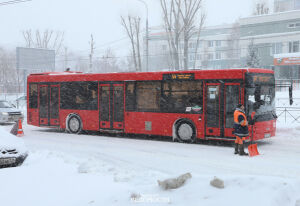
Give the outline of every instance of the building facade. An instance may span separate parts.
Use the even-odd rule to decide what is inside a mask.
[[[260,67],[267,68],[275,70],[276,79],[286,79],[293,78],[300,79],[300,10],[292,10],[294,11],[280,12],[271,14],[241,18],[235,24],[223,25],[212,27],[206,27],[201,31],[200,40],[197,48],[197,38],[193,37],[189,43],[189,69],[219,69],[245,67],[248,54],[249,45],[253,44],[260,61]],[[170,55],[170,51],[166,33],[164,32],[163,28],[156,28],[155,33],[152,29],[149,39],[149,71],[166,70],[172,70],[172,59]],[[182,50],[179,49],[180,59],[183,60]]]
[[[300,9],[300,0],[274,0],[274,12],[282,12],[294,10]]]

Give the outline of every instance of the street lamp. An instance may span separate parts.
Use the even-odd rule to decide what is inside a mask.
[[[148,19],[148,7],[147,3],[143,0],[137,0],[139,1],[145,5],[146,11],[146,70],[148,73],[148,65],[149,61],[148,63],[149,51],[149,41],[148,43],[149,38],[149,34]]]

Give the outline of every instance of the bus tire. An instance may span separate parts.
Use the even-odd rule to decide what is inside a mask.
[[[73,114],[69,116],[67,122],[67,128],[68,132],[74,134],[78,134],[82,132],[82,122],[79,116],[74,114]]]
[[[180,121],[176,124],[175,129],[176,135],[179,142],[187,143],[191,143],[195,142],[196,138],[196,131],[195,127],[192,122],[185,120],[181,120],[183,121]]]

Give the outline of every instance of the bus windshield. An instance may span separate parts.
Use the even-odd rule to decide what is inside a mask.
[[[249,116],[254,111],[257,113],[255,114],[260,116],[268,113],[272,115],[275,111],[275,84],[274,75],[272,74],[249,74],[247,75],[246,94],[246,109]]]
[[[268,85],[258,85],[260,86],[255,86],[255,88],[246,88],[247,97],[247,103],[249,114],[248,112],[249,116],[254,110],[256,113],[256,115],[260,115],[265,113],[274,111],[275,109],[275,91],[274,86]]]

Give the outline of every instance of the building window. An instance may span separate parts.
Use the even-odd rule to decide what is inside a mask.
[[[292,53],[299,52],[299,41],[292,41],[294,42],[289,42],[289,53]]]
[[[198,44],[198,48],[201,48],[202,46],[202,41],[199,41]]]
[[[277,54],[281,54],[282,52],[283,43],[279,42],[281,43],[273,43],[271,49],[271,55]]]
[[[290,25],[289,23],[287,27],[290,28],[296,28],[296,24],[292,23]]]
[[[196,55],[192,54],[190,55],[189,56],[189,61],[194,61],[195,60],[195,56]]]
[[[195,49],[197,47],[197,43],[195,42],[190,42],[189,44],[189,48]]]
[[[201,60],[201,54],[197,54],[196,57],[197,60]]]
[[[214,45],[214,41],[208,41],[208,47],[213,47]]]
[[[165,51],[167,50],[167,45],[162,45],[162,50]]]
[[[216,52],[216,59],[219,60],[222,58],[221,52]]]
[[[212,54],[214,53],[211,53],[207,54],[208,61],[209,60],[213,60],[214,55]]]
[[[297,23],[292,23],[288,24],[288,26],[286,27],[293,29],[291,28],[295,28],[300,27],[300,22],[295,22]]]
[[[216,47],[221,47],[221,40],[217,40],[216,43]]]

